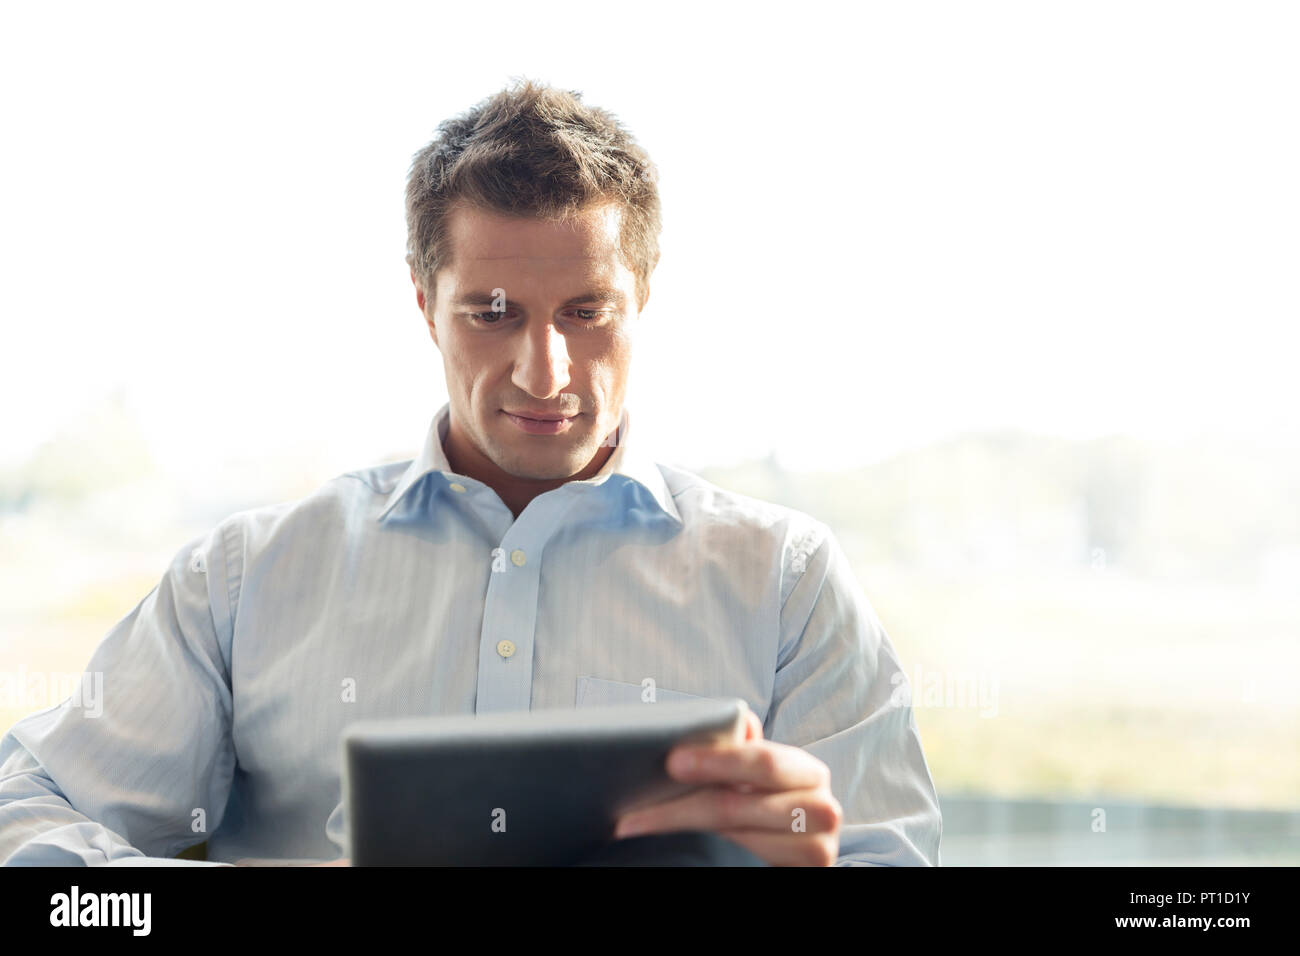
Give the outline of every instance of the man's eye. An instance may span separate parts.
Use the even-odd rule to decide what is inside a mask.
[[[569,313],[586,324],[594,324],[606,318],[608,311],[601,309],[572,309]],[[495,324],[508,315],[505,311],[468,312],[467,315],[477,323],[486,324]]]

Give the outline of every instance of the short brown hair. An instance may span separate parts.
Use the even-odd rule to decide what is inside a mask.
[[[432,301],[436,271],[449,260],[451,250],[446,247],[446,224],[451,211],[459,202],[506,215],[562,220],[611,202],[621,207],[620,247],[625,262],[635,275],[638,303],[644,303],[650,276],[658,262],[661,214],[654,163],[612,113],[582,103],[580,92],[559,90],[525,79],[438,125],[434,139],[414,156],[405,189],[408,238],[406,259],[428,301]]]

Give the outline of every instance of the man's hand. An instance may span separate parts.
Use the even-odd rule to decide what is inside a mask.
[[[730,745],[677,747],[668,757],[668,772],[676,780],[708,785],[685,796],[627,813],[617,822],[616,838],[688,830],[712,830],[773,865],[831,865],[837,860],[843,811],[830,789],[830,771],[826,764],[800,748],[764,740],[761,723],[753,711],[746,710],[745,742]],[[698,759],[693,768],[688,762],[691,757]]]

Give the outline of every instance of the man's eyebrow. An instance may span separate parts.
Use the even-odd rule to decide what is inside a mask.
[[[454,301],[455,306],[478,306],[485,305],[489,306],[498,300],[498,296],[491,292],[471,291],[457,296]],[[500,298],[504,300],[506,296],[502,295]]]
[[[571,298],[563,303],[564,307],[590,303],[608,302],[620,307],[626,303],[626,296],[622,290],[611,287],[604,287],[589,290],[581,295]]]
[[[627,296],[621,289],[610,287],[603,287],[589,290],[564,302],[562,307],[591,303],[609,302],[619,307],[625,306]],[[492,292],[478,291],[471,291],[457,296],[454,300],[455,306],[491,306],[500,299],[509,302],[508,296],[496,296]]]

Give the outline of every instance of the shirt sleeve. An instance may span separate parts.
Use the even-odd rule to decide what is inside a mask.
[[[92,655],[80,685],[68,699],[18,721],[0,741],[0,865],[228,865],[173,859],[179,851],[204,841],[221,820],[231,788],[235,759],[231,733],[232,699],[228,666],[235,576],[228,567],[222,525],[189,542],[177,552],[159,583],[107,634]]]
[[[854,576],[849,561],[828,526],[815,522],[791,534],[785,549],[782,590],[781,633],[772,705],[763,731],[768,739],[801,747],[830,766],[832,791],[844,810],[838,865],[938,865],[942,824],[939,804],[911,707],[904,671],[888,636]]]

